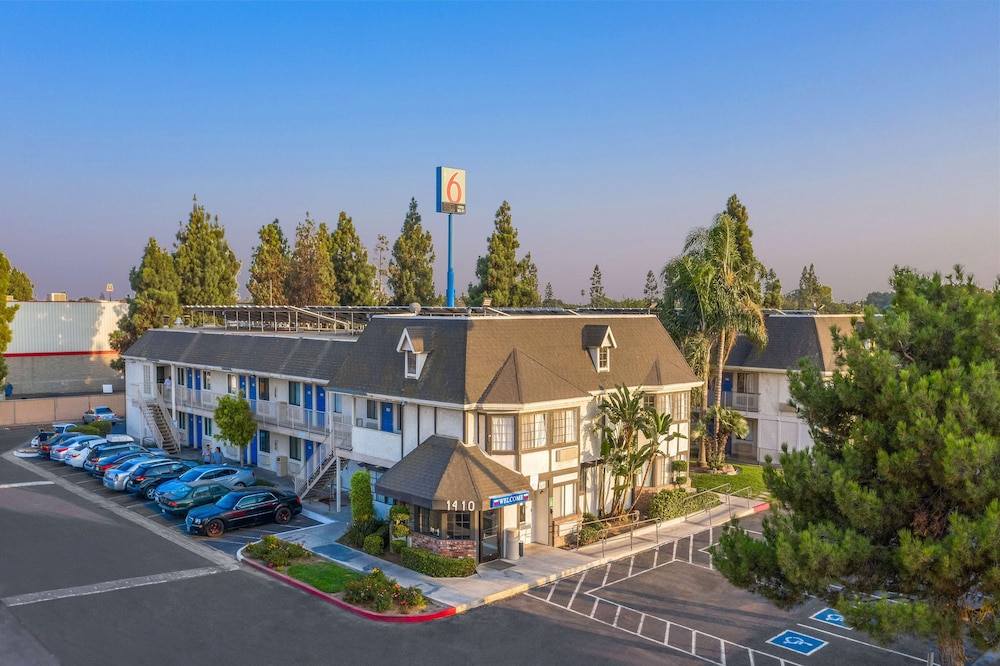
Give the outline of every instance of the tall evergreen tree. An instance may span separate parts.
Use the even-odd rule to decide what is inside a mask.
[[[339,299],[339,304],[345,306],[369,306],[375,304],[375,289],[376,267],[369,263],[367,250],[360,240],[350,217],[342,211],[339,217],[337,227],[330,236],[329,249],[336,279],[336,289]]]
[[[260,244],[254,248],[250,269],[250,281],[246,284],[254,305],[284,305],[288,302],[286,292],[291,260],[289,244],[280,226],[279,220],[275,219],[272,223],[262,226],[258,232]]]
[[[590,280],[590,289],[589,294],[591,307],[605,307],[608,301],[603,287],[602,278],[602,274],[599,265],[595,265]]]
[[[6,305],[6,298],[4,298],[3,306],[0,310],[0,390],[8,373],[8,368],[4,359],[3,355],[12,338],[11,323],[19,306]],[[10,293],[10,278],[12,270],[12,266],[4,254],[0,251],[0,294],[5,296]]]
[[[411,198],[408,212],[404,220],[400,234],[393,246],[389,269],[388,286],[392,293],[391,305],[408,305],[415,302],[425,305],[436,305],[441,300],[435,295],[433,275],[433,264],[436,257],[430,232],[422,229],[420,216],[415,198]]]
[[[658,283],[654,272],[651,269],[647,274],[643,294],[644,301],[648,304],[658,301],[660,292]]]
[[[339,305],[336,289],[336,278],[329,252],[329,234],[325,224],[316,225],[307,212],[305,221],[297,225],[295,245],[291,256],[287,295],[289,304],[295,306],[318,305]]]
[[[8,292],[15,300],[24,301],[34,300],[34,286],[27,274],[12,265],[10,271]]]
[[[493,307],[535,307],[542,301],[538,292],[537,270],[529,253],[520,261],[515,257],[520,246],[517,230],[512,225],[509,202],[503,201],[495,216],[493,233],[488,239],[487,255],[478,257],[476,268],[477,284],[469,284],[467,305],[481,305],[484,298],[490,298]]]
[[[780,509],[765,519],[762,540],[733,527],[727,527],[713,551],[713,564],[732,584],[762,594],[784,608],[818,597],[835,607],[850,625],[884,641],[906,633],[936,640],[944,666],[964,665],[966,639],[985,649],[1000,646],[1000,614],[994,601],[1000,597],[1000,378],[1000,283],[991,292],[979,288],[956,267],[955,276],[924,276],[898,268],[891,283],[897,292],[892,306],[880,315],[870,306],[858,331],[834,332],[838,369],[831,378],[807,360],[789,374],[791,399],[815,438],[813,448],[781,454],[781,473],[767,464],[763,478]]]
[[[779,309],[783,307],[783,298],[781,290],[781,283],[773,269],[768,269],[763,276],[764,286],[764,293],[762,306],[765,308]]]
[[[237,300],[237,278],[241,264],[226,240],[223,227],[219,224],[217,215],[214,219],[205,210],[204,206],[198,206],[196,196],[188,224],[177,231],[174,256],[177,274],[182,279],[179,294],[182,305],[224,305],[235,304]]]
[[[376,263],[376,278],[375,297],[376,305],[382,306],[388,304],[389,300],[388,293],[387,282],[389,275],[390,248],[387,237],[382,234],[378,234],[377,239],[377,243],[374,249],[374,256]]]
[[[552,307],[554,300],[554,295],[552,286],[550,281],[548,282],[545,287],[544,295],[542,303],[543,307]]]
[[[161,327],[172,322],[183,313],[178,294],[182,283],[176,271],[174,258],[151,237],[146,246],[140,266],[130,269],[129,282],[134,295],[129,302],[128,312],[118,321],[118,329],[109,335],[109,345],[120,354],[126,351],[148,329]],[[111,363],[112,368],[124,370],[124,362],[120,357]]]

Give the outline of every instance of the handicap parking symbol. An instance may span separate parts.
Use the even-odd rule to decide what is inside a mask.
[[[789,630],[787,630],[767,641],[768,643],[791,650],[806,656],[810,655],[827,644],[827,642],[814,637]]]
[[[811,616],[812,619],[843,628],[851,629],[846,624],[843,616],[836,610],[830,608],[826,608]]]

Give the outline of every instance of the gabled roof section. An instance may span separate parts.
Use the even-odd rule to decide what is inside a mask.
[[[518,405],[561,400],[573,397],[585,398],[589,395],[587,391],[574,385],[535,359],[515,348],[477,402],[488,404]]]
[[[153,361],[187,366],[219,368],[236,373],[272,375],[306,379],[325,384],[335,374],[355,344],[352,340],[340,338],[312,338],[230,332],[212,332],[195,329],[149,329],[121,357],[143,361]]]
[[[853,332],[852,319],[858,319],[860,315],[836,315],[786,314],[776,313],[767,315],[765,322],[768,335],[768,344],[762,349],[758,349],[742,336],[737,341],[726,363],[727,367],[753,368],[779,370],[784,370],[797,367],[799,359],[806,358],[816,363],[822,372],[833,372],[836,368],[831,327],[836,327],[842,332]]]
[[[590,349],[606,347],[617,348],[617,344],[611,331],[611,327],[607,325],[585,325],[582,330],[582,345],[584,349]]]
[[[433,329],[428,327],[419,326],[404,328],[396,349],[397,352],[409,351],[418,354],[424,353],[430,351],[433,346]]]
[[[617,385],[648,386],[652,374],[660,379],[659,386],[700,383],[655,315],[611,315],[565,316],[447,317],[395,316],[374,317],[357,340],[348,359],[340,367],[331,384],[345,390],[456,405],[485,404],[527,404],[508,400],[518,396],[523,400],[541,401],[577,398],[585,394],[612,389]],[[433,329],[434,354],[429,354],[419,379],[406,379],[400,371],[396,349],[404,330],[417,326]],[[581,347],[585,326],[600,331],[599,340],[612,340],[604,335],[613,327],[617,350],[609,372],[595,373],[589,350]]]

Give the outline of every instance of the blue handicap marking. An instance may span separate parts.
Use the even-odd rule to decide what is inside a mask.
[[[811,616],[812,619],[843,628],[851,629],[846,624],[843,616],[836,610],[830,608],[826,608]]]
[[[827,644],[827,642],[820,639],[790,630],[787,630],[767,641],[768,643],[794,651],[806,656],[810,655]]]

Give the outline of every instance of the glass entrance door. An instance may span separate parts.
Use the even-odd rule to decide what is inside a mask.
[[[480,512],[480,529],[479,562],[488,562],[500,558],[500,543],[499,545],[500,521],[499,510],[495,509]]]

